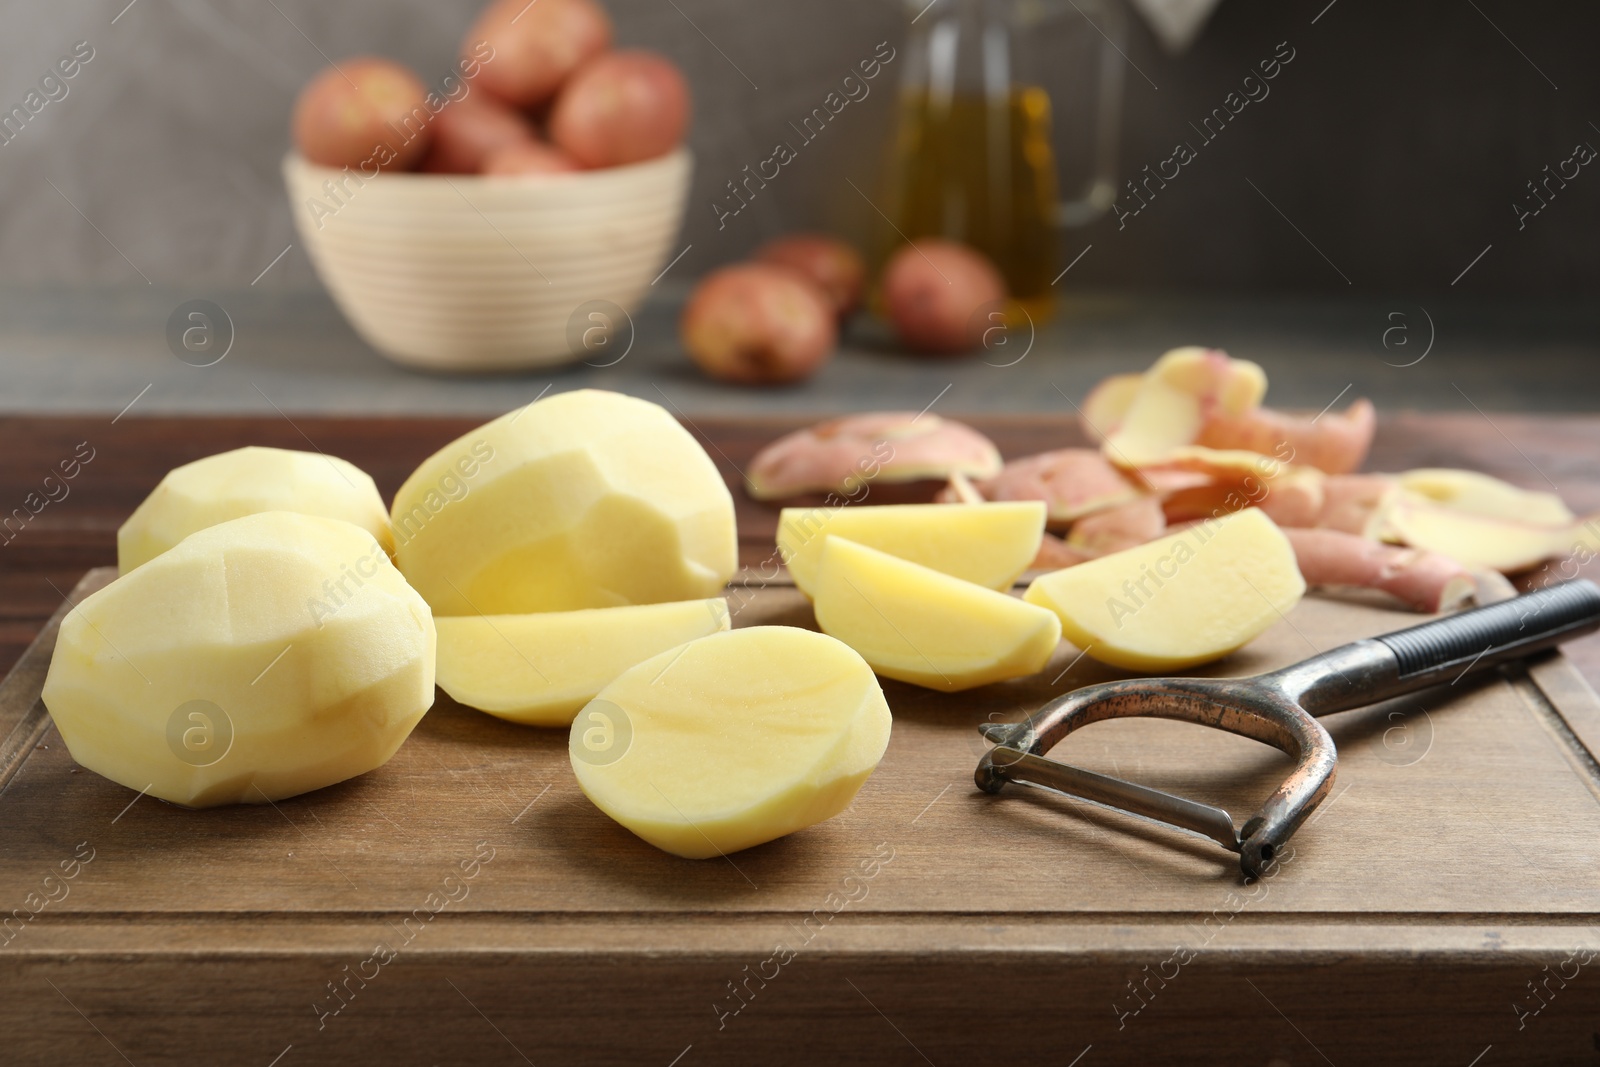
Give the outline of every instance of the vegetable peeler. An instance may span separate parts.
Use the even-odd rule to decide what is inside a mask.
[[[1374,638],[1359,640],[1274,672],[1237,679],[1159,678],[1123,680],[1084,687],[1051,701],[1026,720],[1013,724],[985,724],[978,729],[995,745],[980,761],[974,776],[979,789],[997,795],[1008,782],[1060,792],[1205,836],[1238,855],[1245,877],[1257,877],[1330,790],[1338,761],[1335,743],[1317,717],[1370,705],[1528,656],[1600,628],[1600,587],[1580,578]],[[1050,759],[1044,754],[1077,729],[1099,721],[1127,717],[1156,717],[1190,722],[1246,736],[1281,749],[1298,762],[1291,774],[1241,828],[1224,809]]]

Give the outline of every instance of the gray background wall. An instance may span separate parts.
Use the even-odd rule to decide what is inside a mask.
[[[1297,51],[1267,100],[1251,107],[1124,230],[1110,217],[1066,239],[1066,255],[1094,244],[1072,276],[1077,286],[1139,290],[1589,296],[1600,287],[1600,166],[1589,166],[1519,233],[1511,202],[1544,167],[1567,157],[1578,140],[1600,146],[1600,12],[1595,4],[1456,0],[1387,4],[1372,0],[1225,0],[1194,50],[1167,57],[1135,19],[1130,38],[1122,153],[1124,178],[1157,160],[1282,40]],[[97,52],[62,100],[50,103],[0,155],[0,281],[12,286],[61,283],[245,286],[295,238],[277,171],[294,94],[331,57],[368,52],[393,56],[432,76],[443,73],[480,0],[134,0],[0,3],[0,110],[9,110],[74,42],[87,39]],[[696,97],[697,186],[685,240],[695,246],[678,270],[688,275],[739,256],[765,238],[796,227],[827,226],[860,234],[874,216],[844,179],[872,188],[891,118],[889,85],[849,111],[745,213],[719,232],[709,204],[725,180],[770,152],[771,142],[880,40],[899,41],[905,19],[896,0],[817,0],[803,5],[746,0],[609,0],[623,43],[659,48],[687,68]],[[295,248],[259,284],[290,290],[315,285],[306,258]],[[1485,246],[1493,246],[1453,291],[1450,283]]]

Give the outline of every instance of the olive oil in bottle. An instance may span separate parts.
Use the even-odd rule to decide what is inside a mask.
[[[1043,87],[1016,84],[1003,93],[960,92],[946,93],[924,87],[907,90],[902,97],[899,129],[889,166],[889,214],[900,233],[888,234],[890,245],[902,240],[936,236],[962,241],[986,253],[999,266],[1015,299],[1038,321],[1050,315],[1057,243],[1057,171],[1051,139],[1051,101]]]

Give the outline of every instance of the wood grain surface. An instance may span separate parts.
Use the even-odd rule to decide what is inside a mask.
[[[359,779],[275,805],[186,812],[77,769],[36,700],[54,633],[49,625],[0,687],[0,914],[0,1011],[8,1063],[680,1063],[1165,1063],[1597,1063],[1600,950],[1600,703],[1562,656],[1326,720],[1342,754],[1338,782],[1271,879],[1244,886],[1233,857],[1214,846],[1075,801],[1024,790],[988,798],[971,786],[983,722],[1018,718],[1055,694],[1113,676],[1066,646],[1039,677],[950,696],[885,682],[897,722],[885,761],[847,812],[826,824],[725,859],[691,862],[657,852],[607,820],[576,789],[561,732],[521,728],[458,706],[443,696],[389,765]],[[68,498],[45,509],[7,548],[7,608],[18,640],[59,607],[85,565],[113,556],[114,528],[170,465],[244,442],[319,447],[367,466],[388,494],[418,459],[467,426],[439,423],[118,422],[38,421],[0,425],[0,443],[34,461],[102,435]],[[1138,721],[1095,726],[1057,752],[1082,765],[1220,804],[1242,820],[1290,767],[1276,750],[1181,723]],[[1215,674],[1248,674],[1417,620],[1367,603],[1313,598]],[[1433,419],[1387,423],[1376,465],[1487,464],[1489,430]],[[1495,420],[1551,478],[1571,478],[1596,424],[1574,422],[1566,442],[1497,416]],[[739,596],[736,623],[813,624],[795,590],[776,582]],[[782,427],[754,422],[700,427],[729,473]],[[1076,439],[1059,419],[986,427],[1015,455]],[[774,513],[741,501],[741,529],[751,563],[769,550]],[[111,576],[88,574],[74,600]]]

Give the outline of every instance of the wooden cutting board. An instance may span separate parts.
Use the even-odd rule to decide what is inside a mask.
[[[0,905],[11,912],[0,947],[5,1063],[441,1064],[1051,1063],[1403,1064],[1592,1063],[1600,1061],[1600,701],[1561,656],[1326,720],[1341,752],[1338,782],[1271,879],[1244,886],[1234,857],[1209,843],[1062,797],[1015,789],[996,799],[973,788],[982,722],[1017,719],[1061,691],[1114,676],[1066,646],[1037,678],[950,696],[885,682],[896,723],[886,758],[846,814],[789,838],[714,861],[685,861],[648,847],[599,813],[576,788],[561,731],[521,728],[440,699],[389,765],[359,779],[275,805],[190,812],[141,796],[75,766],[38,699],[56,631],[54,619],[0,687]],[[1097,724],[1057,750],[1082,765],[1221,804],[1242,820],[1290,768],[1287,756],[1231,735],[1157,720]],[[1254,674],[1418,619],[1357,601],[1314,598],[1215,673]],[[807,603],[791,586],[736,589],[737,624],[814,625]],[[113,577],[99,568],[70,594],[75,602]]]

